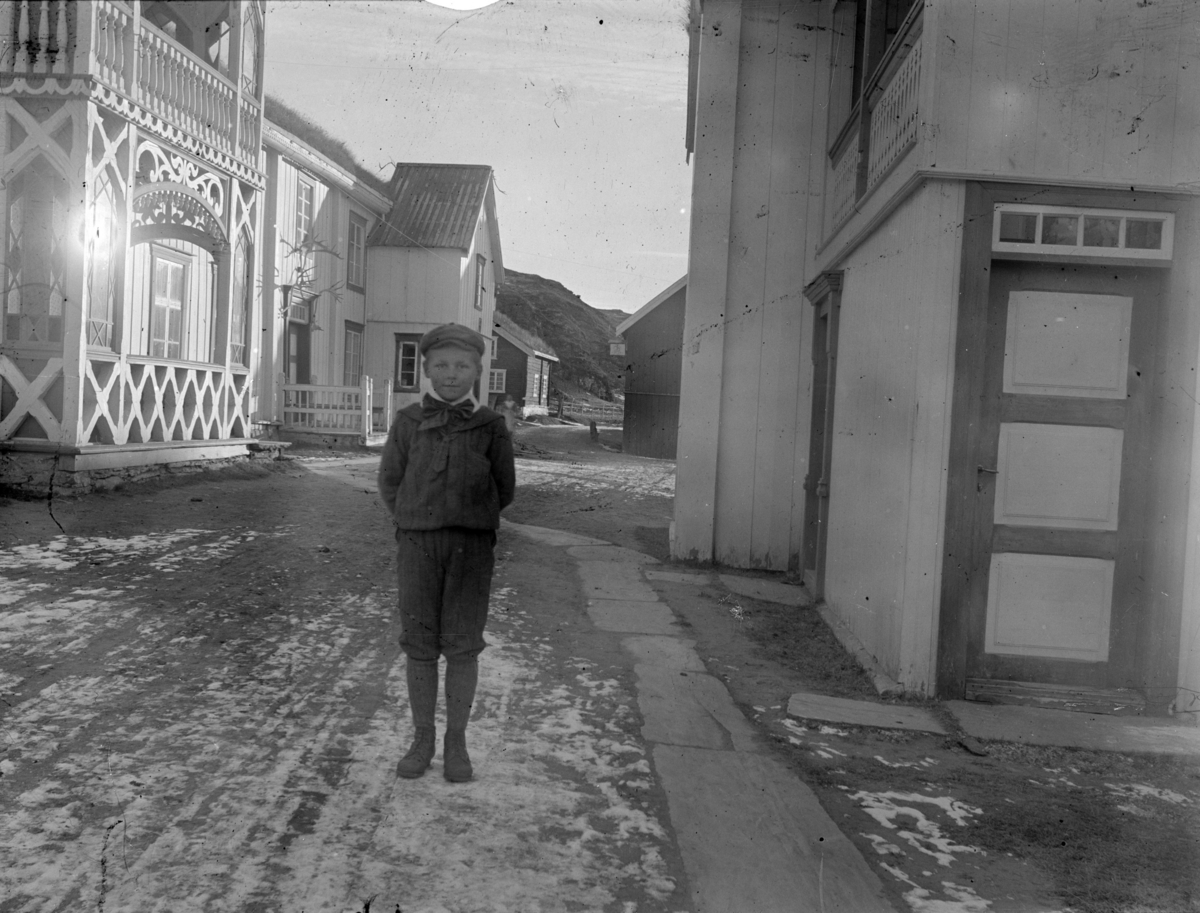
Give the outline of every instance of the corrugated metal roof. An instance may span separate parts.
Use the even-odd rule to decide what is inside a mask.
[[[390,213],[374,227],[368,239],[370,246],[470,249],[478,219],[487,197],[493,170],[487,165],[401,164],[396,166],[387,192],[393,202]]]

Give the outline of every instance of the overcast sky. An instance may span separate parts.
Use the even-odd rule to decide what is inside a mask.
[[[685,273],[690,179],[684,146],[688,38],[681,21],[686,0],[504,0],[474,12],[459,12],[415,1],[271,0],[268,9],[265,89],[343,140],[365,165],[387,179],[395,161],[488,164],[494,167],[504,266],[558,280],[595,307],[633,311]]]

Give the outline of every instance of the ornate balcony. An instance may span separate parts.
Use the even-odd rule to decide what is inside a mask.
[[[188,5],[225,12],[221,43],[214,45],[210,61],[165,30],[187,33],[186,24],[176,29],[170,5],[142,0],[95,0],[79,3],[56,0],[19,0],[0,4],[0,94],[86,95],[151,132],[254,185],[263,186],[258,168],[261,132],[261,57],[262,11],[259,0],[228,6],[222,3]]]

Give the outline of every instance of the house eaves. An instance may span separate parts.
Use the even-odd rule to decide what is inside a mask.
[[[687,275],[685,274],[644,305],[637,311],[619,325],[615,331],[616,335],[622,336],[637,323],[649,314],[665,301],[687,285]]]
[[[262,141],[264,146],[277,152],[314,177],[344,192],[365,207],[379,214],[386,213],[391,203],[387,197],[366,184],[354,173],[334,162],[314,148],[289,132],[264,118],[263,123]]]

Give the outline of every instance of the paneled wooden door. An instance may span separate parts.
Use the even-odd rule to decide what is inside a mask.
[[[1139,624],[1143,601],[1142,571],[1148,453],[1147,426],[1153,383],[1153,339],[1160,297],[1160,274],[1152,269],[992,261],[980,435],[977,453],[973,575],[968,629],[967,692],[1003,681],[1106,689],[1136,687]]]

